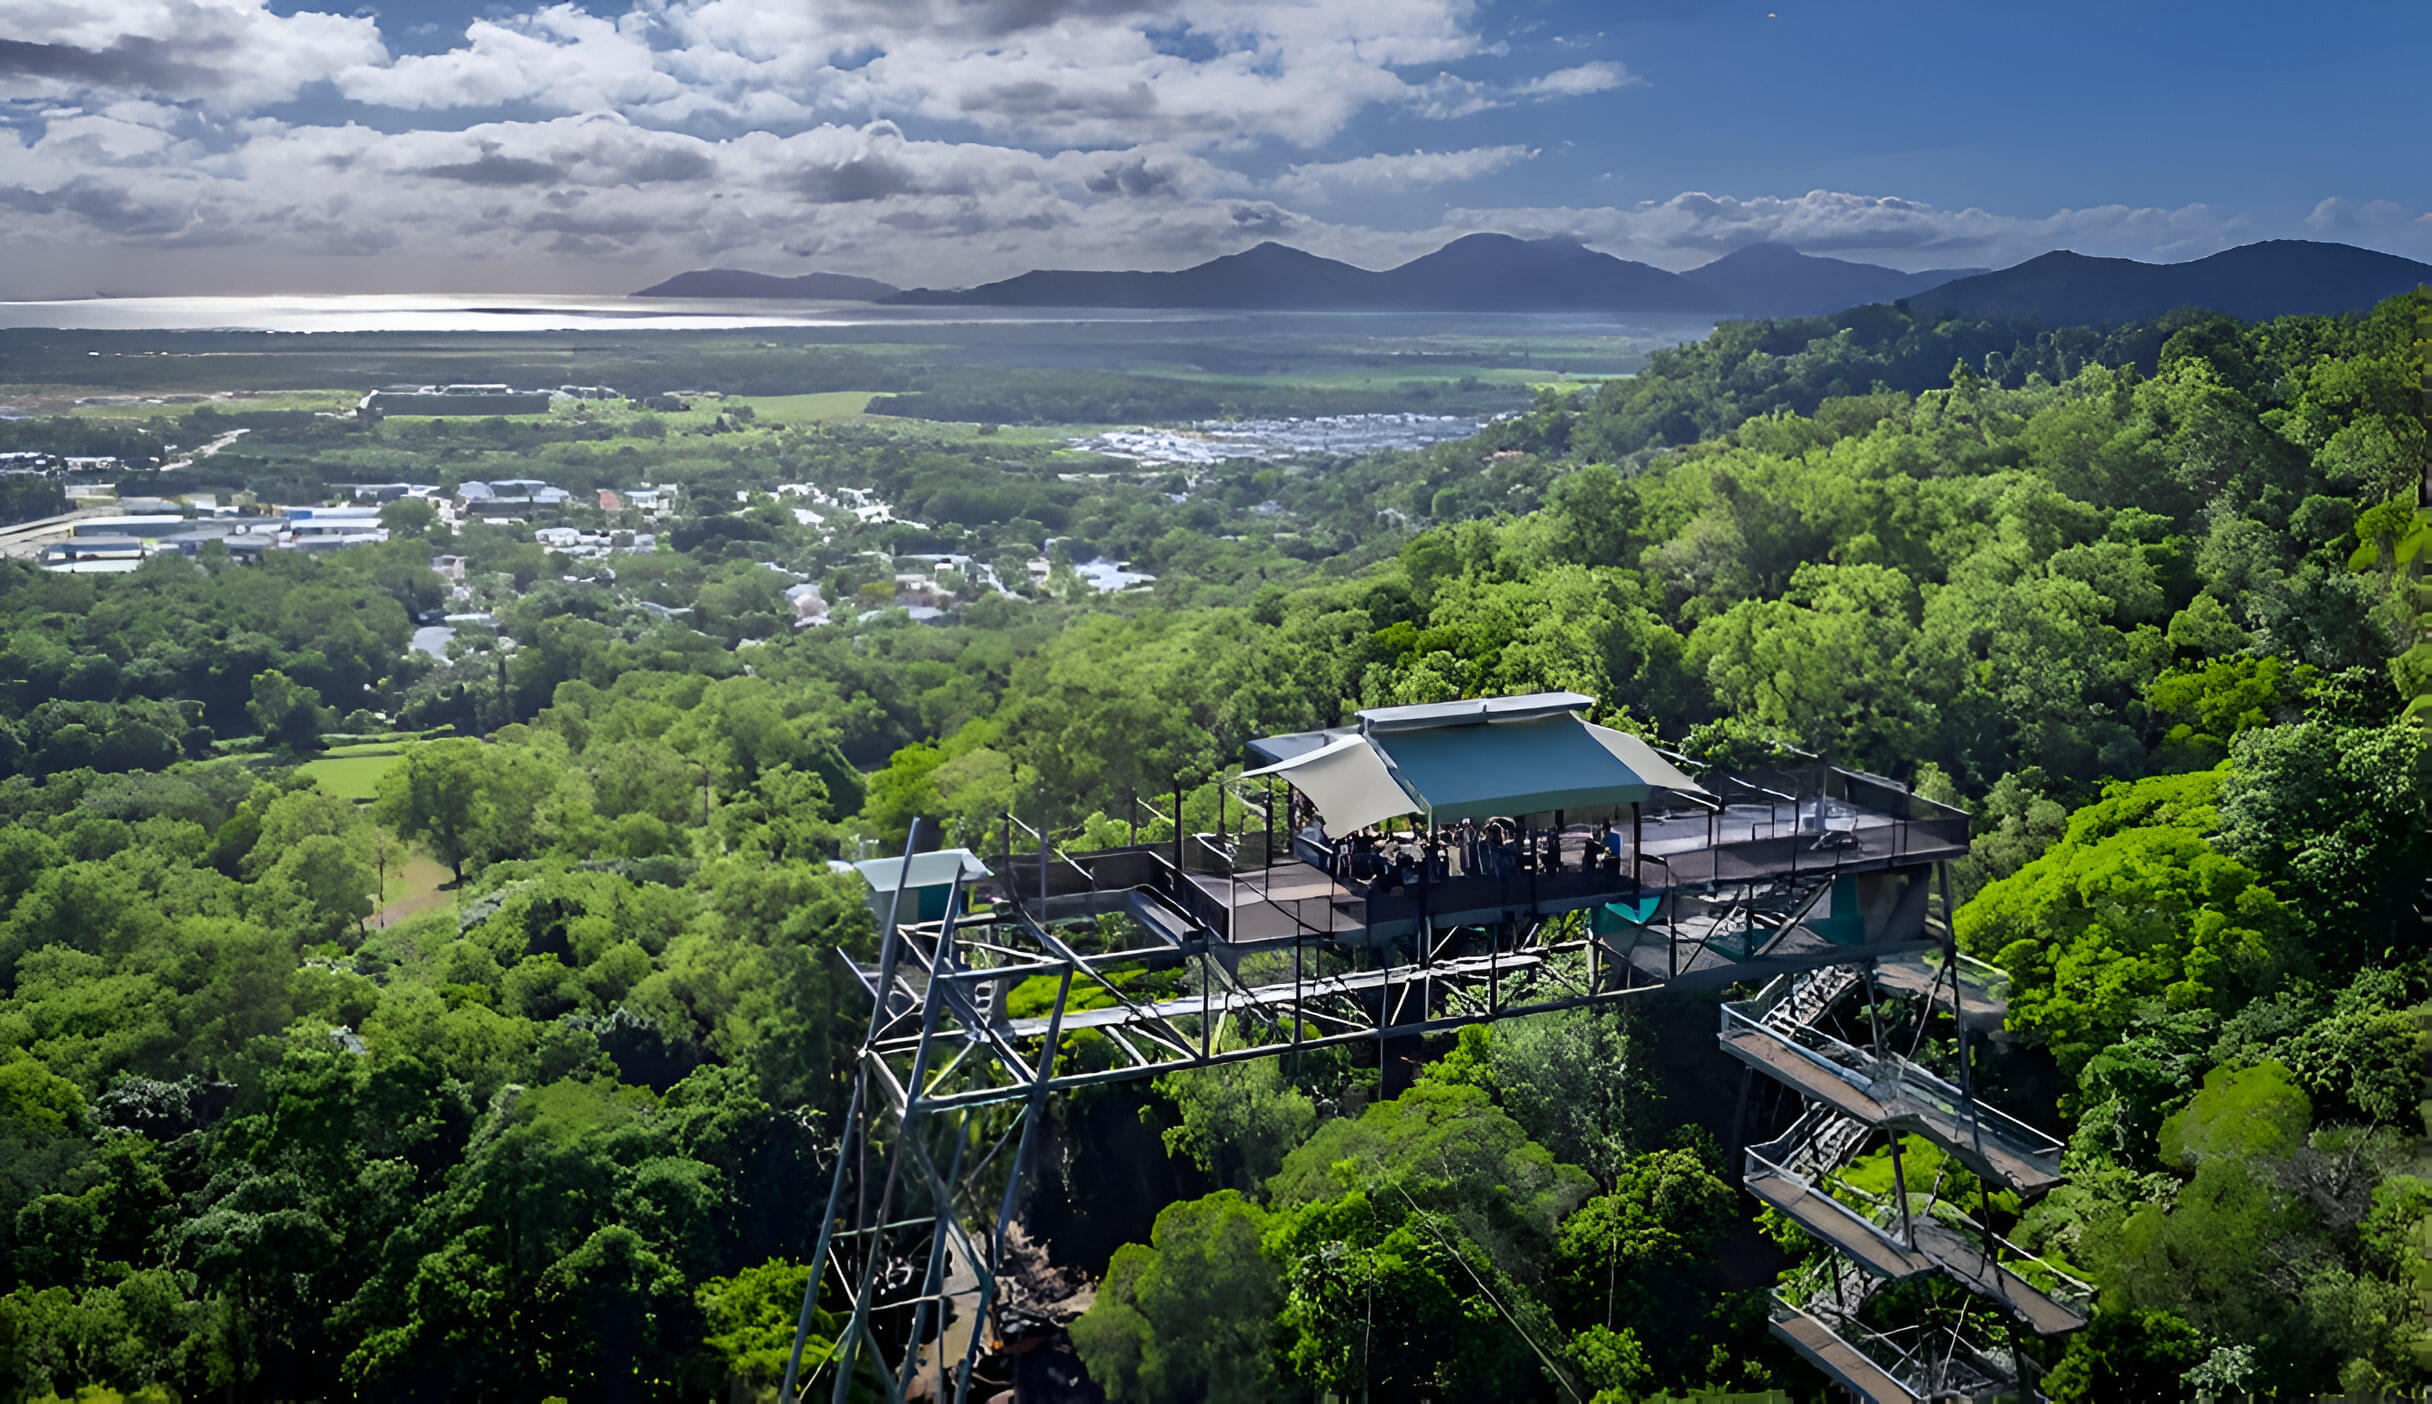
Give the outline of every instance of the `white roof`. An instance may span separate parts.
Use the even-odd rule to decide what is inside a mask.
[[[1243,772],[1243,779],[1280,774],[1315,805],[1333,831],[1341,834],[1416,812],[1419,807],[1395,780],[1381,757],[1365,736],[1349,735],[1317,749],[1265,768]]]
[[[1711,793],[1659,754],[1642,737],[1589,723],[1586,730],[1653,789],[1694,794],[1713,798]]]
[[[948,849],[912,855],[909,872],[901,884],[910,889],[945,886],[960,878],[967,883],[992,874],[974,853],[966,849]],[[895,890],[906,860],[896,857],[861,862],[854,865],[874,892],[891,892]]]

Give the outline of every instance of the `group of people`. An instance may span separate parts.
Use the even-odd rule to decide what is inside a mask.
[[[1594,873],[1616,876],[1622,871],[1623,838],[1607,820],[1576,836],[1560,826],[1558,815],[1556,827],[1534,831],[1509,818],[1464,819],[1444,829],[1390,833],[1374,826],[1334,840],[1329,873],[1338,881],[1370,881],[1387,891],[1452,877],[1484,876],[1510,878],[1525,874]],[[1575,864],[1566,849],[1576,839]]]

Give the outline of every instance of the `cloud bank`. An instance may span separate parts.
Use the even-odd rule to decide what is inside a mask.
[[[25,295],[106,271],[117,286],[213,279],[262,287],[301,275],[360,286],[632,287],[637,276],[714,263],[793,271],[812,265],[930,284],[979,281],[1036,266],[1176,267],[1270,237],[1377,266],[1481,229],[1575,237],[1618,254],[1680,268],[1761,239],[1910,265],[2002,263],[2060,245],[2146,257],[2192,257],[2258,234],[2235,210],[2106,207],[2023,217],[1843,191],[1771,196],[1695,193],[1613,207],[1496,203],[1543,165],[1539,148],[1475,135],[1484,114],[1580,102],[1646,82],[1618,59],[1529,63],[1483,33],[1472,0],[640,0],[618,13],[558,3],[476,19],[431,52],[405,52],[372,15],[280,11],[260,0],[0,0],[0,248],[0,295]],[[2432,252],[2432,216],[2396,205],[2328,199],[2306,220],[2306,232]],[[1362,132],[1434,131],[1440,138],[1372,149]]]

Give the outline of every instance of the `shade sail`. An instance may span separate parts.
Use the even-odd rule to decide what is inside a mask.
[[[1245,744],[1245,764],[1256,766],[1270,766],[1297,759],[1355,733],[1348,729],[1334,728],[1292,733],[1253,740]]]
[[[1269,767],[1245,772],[1242,779],[1271,775],[1282,776],[1314,804],[1331,834],[1343,834],[1389,819],[1415,813],[1419,807],[1388,770],[1383,759],[1365,737],[1354,734]]]
[[[1533,814],[1560,809],[1587,812],[1621,807],[1647,799],[1653,789],[1578,718],[1567,713],[1541,719],[1396,732],[1364,738],[1387,757],[1401,786],[1420,799],[1435,822]]]
[[[916,854],[909,859],[909,873],[905,875],[906,859],[899,857],[868,860],[854,865],[874,892],[892,893],[899,884],[908,889],[948,886],[959,878],[967,883],[992,874],[977,855],[966,849],[949,849]]]
[[[1587,731],[1626,765],[1644,782],[1655,789],[1713,798],[1709,792],[1659,754],[1642,737],[1589,723],[1585,726]]]

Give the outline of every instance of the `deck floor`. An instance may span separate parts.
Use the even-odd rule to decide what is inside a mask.
[[[1684,924],[1678,944],[1678,972],[1671,971],[1665,941],[1641,941],[1629,947],[1623,956],[1634,969],[1656,981],[1705,977],[1752,978],[1759,969],[1789,969],[1863,959],[1864,948],[1831,942],[1802,925],[1781,936],[1754,961],[1740,959],[1732,951],[1696,943],[1690,926]],[[1742,929],[1736,925],[1721,932],[1724,943],[1738,940]]]
[[[1213,902],[1227,909],[1231,928],[1224,934],[1232,943],[1249,945],[1361,933],[1367,926],[1365,899],[1318,869],[1298,862],[1245,872],[1231,878],[1195,873],[1187,874],[1191,884]]]
[[[1870,1404],[1915,1404],[1917,1397],[1890,1374],[1840,1338],[1822,1322],[1802,1311],[1786,1316],[1776,1316],[1771,1323],[1773,1331],[1814,1364]]]
[[[1756,1169],[1742,1181],[1749,1192],[1786,1215],[1819,1240],[1843,1252],[1871,1273],[1894,1281],[1932,1272],[1937,1264],[1920,1252],[1891,1241],[1858,1219],[1853,1211],[1819,1191],[1787,1177]]]
[[[2028,1196],[2044,1193],[2062,1182],[2057,1165],[2019,1149],[1977,1120],[1963,1118],[1909,1098],[1881,1100],[1849,1080],[1839,1077],[1767,1035],[1745,1031],[1721,1035],[1724,1050],[1813,1100],[1822,1101],[1869,1124],[1916,1131],[1944,1147],[1973,1170]]]
[[[1906,994],[1932,995],[1936,1002],[1946,1008],[1951,1006],[1950,981],[1939,978],[1941,972],[1919,955],[1881,961],[1876,970],[1876,981],[1885,988]],[[2006,1018],[2006,1002],[1963,980],[1960,984],[1959,1014],[1973,1028],[2000,1029]]]
[[[2086,1318],[1985,1256],[1982,1245],[1946,1225],[1927,1221],[1914,1225],[1915,1237],[1921,1249],[1946,1272],[1980,1294],[2002,1302],[2039,1335],[2057,1335],[2085,1327]]]

